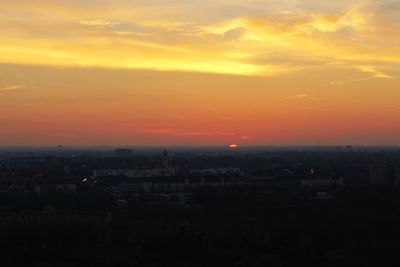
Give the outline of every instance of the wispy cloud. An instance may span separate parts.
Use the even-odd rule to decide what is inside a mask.
[[[361,82],[366,81],[372,79],[369,77],[367,78],[360,78],[345,80],[339,80],[330,82],[330,85],[334,86],[346,84],[351,83],[357,82]]]
[[[23,89],[27,87],[26,85],[9,85],[11,86],[0,87],[0,91],[13,91]]]
[[[228,132],[222,132],[224,133],[219,133],[220,136],[224,136],[231,137],[238,135],[236,133]]]
[[[244,140],[250,140],[251,138],[251,136],[245,135],[244,135],[240,137],[240,140],[246,141]]]
[[[199,131],[188,131],[175,128],[155,128],[153,129],[147,129],[139,130],[143,133],[161,135],[181,136],[184,137],[205,137],[210,136],[213,134],[209,132]]]
[[[377,78],[391,79],[395,78],[391,76],[384,72],[377,69],[376,67],[372,66],[361,66],[360,65],[359,70],[363,72],[370,73],[372,74],[372,77]]]
[[[364,82],[373,79],[395,79],[395,77],[391,75],[390,75],[374,66],[368,65],[360,65],[362,66],[357,66],[351,67],[351,69],[355,69],[365,74],[369,75],[366,77],[355,78],[349,79],[333,81],[329,84],[333,86],[346,84],[351,83],[360,82]]]
[[[165,128],[159,128],[143,129],[139,131],[146,134],[163,135],[165,135],[181,137],[199,137],[206,138],[204,137],[210,138],[208,137],[219,138],[225,138],[241,140],[247,140],[251,139],[251,136],[247,135],[239,135],[233,132],[227,132],[205,131],[192,131],[175,128],[172,128],[169,127]]]
[[[162,134],[175,135],[177,133],[177,129],[173,128],[154,128],[150,129],[144,129],[140,130],[141,132],[151,134]]]
[[[87,26],[98,27],[102,28],[107,27],[111,27],[115,26],[119,24],[118,22],[114,22],[104,19],[89,19],[85,20],[81,20],[80,19],[79,24]]]
[[[315,98],[310,96],[311,95],[305,94],[297,94],[297,95],[286,97],[287,100],[315,100]]]

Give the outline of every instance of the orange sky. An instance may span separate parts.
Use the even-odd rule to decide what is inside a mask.
[[[336,1],[329,3],[313,0],[263,1],[259,0],[181,1],[131,1],[123,0],[41,1],[23,0],[19,1],[3,0],[0,4],[0,146],[19,145],[224,145],[235,142],[241,145],[270,145],[327,144],[400,145],[400,4],[396,1]]]

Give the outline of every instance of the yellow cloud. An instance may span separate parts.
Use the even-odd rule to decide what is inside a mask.
[[[378,78],[393,79],[393,77],[383,72],[376,69],[375,67],[371,66],[360,66],[359,68],[362,72],[371,73],[373,74],[373,77]]]
[[[12,85],[10,86],[0,87],[0,91],[12,91],[26,88],[26,86],[24,85]]]
[[[400,38],[384,32],[396,32],[395,18],[377,3],[372,1],[362,1],[349,5],[341,11],[300,11],[269,13],[262,17],[251,14],[226,19],[216,22],[205,14],[204,21],[186,16],[186,11],[196,8],[195,4],[174,2],[169,8],[161,9],[161,2],[155,1],[156,6],[136,2],[122,1],[112,4],[100,0],[92,9],[86,0],[77,5],[61,0],[59,6],[48,4],[33,5],[29,1],[11,2],[0,6],[10,12],[16,12],[23,7],[27,14],[16,16],[0,16],[0,63],[33,64],[59,66],[80,66],[114,68],[148,69],[166,71],[180,71],[259,76],[278,75],[315,68],[329,68],[332,62],[342,62],[342,68],[355,68],[371,73],[377,78],[392,78],[381,70],[384,64],[391,64],[394,69],[400,62]],[[225,1],[223,5],[239,5],[237,1]],[[254,9],[258,1],[247,2],[249,8]],[[373,65],[374,69],[366,70],[358,67]],[[149,12],[154,6],[154,13]],[[284,55],[277,59],[277,54]]]
[[[88,26],[101,27],[112,27],[117,25],[120,23],[113,22],[103,19],[93,19],[91,20],[81,20],[80,19],[79,24]]]

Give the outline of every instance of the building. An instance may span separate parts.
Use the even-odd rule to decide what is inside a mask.
[[[303,186],[308,187],[322,187],[327,186],[340,185],[340,186],[344,185],[343,178],[341,178],[336,180],[330,179],[326,180],[320,179],[304,179],[300,180],[300,184]]]
[[[147,177],[171,177],[176,175],[176,172],[174,168],[157,168],[153,169],[112,169],[98,170],[94,170],[93,175],[95,178],[98,177],[108,177],[112,176],[116,177],[120,176],[121,177],[140,178]]]
[[[79,182],[80,184],[81,178],[79,177],[51,177],[39,176],[41,177],[37,177],[35,182],[34,189],[35,193],[39,195],[53,193],[62,193],[73,194],[77,193],[77,189]]]
[[[396,166],[394,169],[394,178],[393,182],[394,186],[400,186],[400,166]]]
[[[125,158],[130,157],[134,154],[133,153],[132,149],[120,148],[121,149],[116,149],[115,152],[116,156],[121,158]]]
[[[169,169],[170,167],[170,159],[169,154],[167,150],[164,150],[163,153],[163,164],[162,164],[164,169]]]
[[[369,181],[370,185],[395,185],[395,183],[399,183],[399,182],[395,180],[395,169],[393,166],[385,164],[373,164],[369,166]]]
[[[94,170],[93,175],[95,177],[101,177],[116,176],[120,176],[129,177],[132,172],[132,170],[128,169],[105,169],[103,170]]]
[[[351,145],[346,145],[345,147],[345,151],[350,152],[354,151],[353,150],[353,146]]]
[[[224,175],[228,174],[237,175],[243,175],[243,172],[238,168],[212,168],[208,169],[205,169],[193,170],[192,169],[191,174],[196,175]]]

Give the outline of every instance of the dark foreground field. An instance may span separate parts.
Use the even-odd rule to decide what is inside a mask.
[[[236,190],[221,192],[196,192],[190,207],[179,208],[166,201],[145,201],[138,198],[119,204],[104,196],[81,197],[61,196],[34,197],[2,195],[0,220],[0,246],[2,266],[215,266],[395,266],[400,266],[400,192],[394,189],[350,189],[334,192],[334,198],[321,200],[313,198],[312,191],[294,195],[284,191]]]

